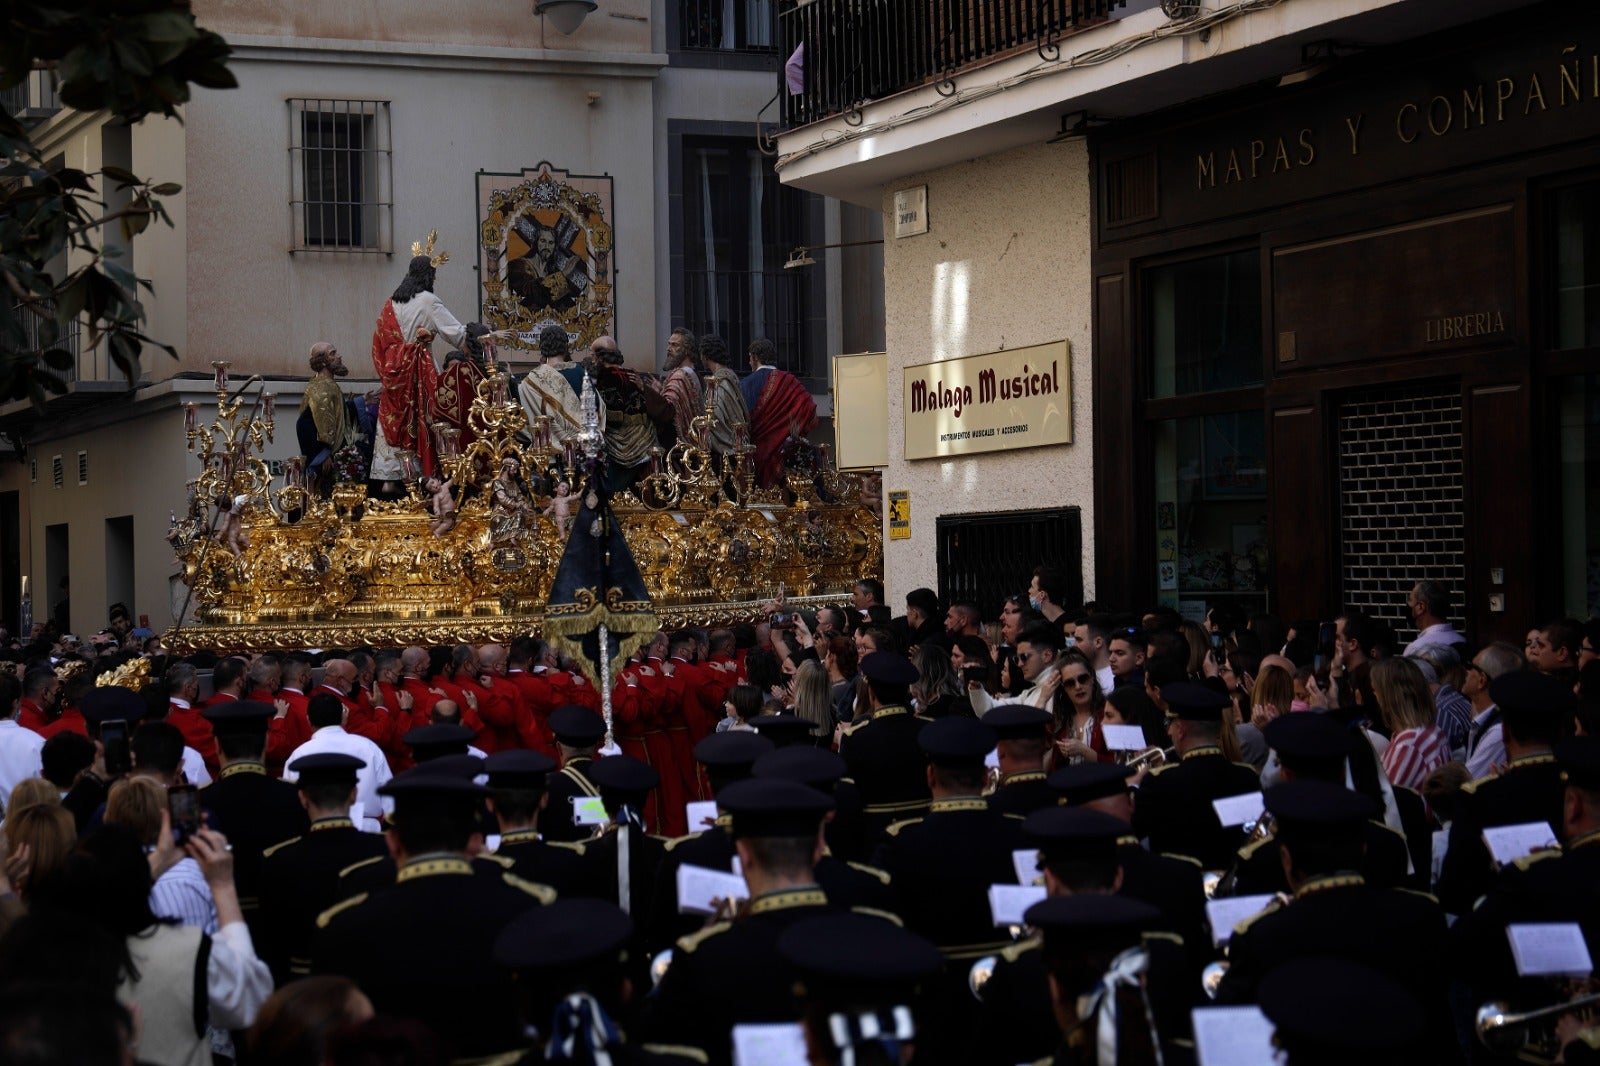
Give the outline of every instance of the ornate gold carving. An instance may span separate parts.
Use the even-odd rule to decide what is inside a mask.
[[[246,544],[238,558],[218,541],[180,523],[169,536],[196,601],[200,624],[177,629],[164,641],[178,652],[204,647],[231,651],[496,641],[542,631],[547,596],[566,543],[552,519],[541,514],[556,458],[548,425],[529,425],[503,367],[490,363],[468,418],[477,438],[463,451],[456,431],[436,423],[440,463],[458,493],[456,526],[434,536],[428,498],[418,486],[397,501],[367,499],[363,485],[336,486],[330,499],[315,499],[294,481],[275,491],[258,453],[272,426],[241,411],[241,400],[219,391],[219,416],[212,426],[189,431],[191,448],[201,441],[202,474],[192,488],[199,500],[249,496],[241,517]],[[632,493],[617,494],[611,504],[664,626],[707,625],[754,619],[782,581],[793,605],[841,601],[859,578],[882,573],[879,518],[860,505],[857,478],[833,470],[789,475],[788,491],[755,489],[743,454],[738,475],[724,476],[701,440],[689,440],[656,457],[656,471]],[[702,440],[710,425],[710,413],[696,422]]]

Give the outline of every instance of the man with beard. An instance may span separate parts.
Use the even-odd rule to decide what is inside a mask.
[[[298,442],[306,461],[307,484],[315,484],[322,476],[333,454],[361,439],[361,431],[353,400],[346,397],[337,381],[349,374],[336,347],[329,342],[318,342],[311,347],[309,364],[313,375],[307,384],[296,425]]]
[[[700,358],[698,342],[693,332],[683,327],[673,329],[667,341],[666,377],[661,390],[673,407],[676,436],[680,440],[691,440],[693,436],[691,421],[704,413],[703,379],[706,373]]]
[[[607,412],[605,442],[610,468],[607,475],[612,492],[625,490],[647,472],[651,449],[657,445],[658,426],[670,432],[674,424],[674,410],[665,398],[647,383],[641,375],[623,366],[621,353],[613,336],[602,335],[593,342],[594,364],[591,370],[596,388]]]
[[[699,349],[710,375],[710,385],[714,398],[714,419],[709,436],[709,448],[723,460],[725,470],[731,473],[738,459],[735,449],[735,425],[743,423],[748,440],[749,416],[738,375],[730,365],[729,354],[725,341],[719,336],[708,334],[700,339]]]
[[[513,226],[514,233],[529,245],[527,253],[509,260],[506,276],[507,284],[529,310],[536,313],[544,311],[560,315],[573,308],[591,282],[581,257],[571,252],[571,240],[577,236],[577,228],[569,218],[563,217],[553,229],[523,216]]]

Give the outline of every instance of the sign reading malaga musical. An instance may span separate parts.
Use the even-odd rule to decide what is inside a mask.
[[[906,367],[903,372],[906,459],[932,458],[1072,443],[1071,373],[1068,342],[1063,341]]]

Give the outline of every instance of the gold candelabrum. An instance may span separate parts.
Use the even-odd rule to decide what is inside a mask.
[[[401,454],[407,488],[396,500],[367,497],[365,484],[339,484],[324,498],[307,485],[303,458],[288,459],[280,488],[258,454],[272,438],[274,405],[269,393],[247,406],[243,392],[228,399],[226,363],[217,363],[218,414],[211,426],[200,426],[195,404],[185,407],[185,436],[202,461],[202,474],[189,484],[190,509],[168,534],[195,601],[197,622],[168,635],[174,649],[256,650],[500,641],[539,631],[546,599],[567,540],[552,495],[564,469],[571,480],[568,517],[576,517],[582,492],[573,444],[556,445],[549,417],[528,418],[504,367],[489,362],[463,427],[435,421],[430,427],[438,458],[431,472],[415,452]],[[858,579],[882,574],[881,521],[861,503],[858,479],[834,468],[824,445],[817,470],[790,470],[783,485],[759,487],[745,425],[731,426],[733,449],[719,456],[711,445],[717,427],[713,392],[689,439],[651,451],[651,472],[611,504],[664,626],[709,625],[754,618],[782,584],[792,605],[842,601]],[[225,512],[206,526],[209,507],[239,499],[236,541],[228,544]]]

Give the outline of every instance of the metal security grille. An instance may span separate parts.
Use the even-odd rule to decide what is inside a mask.
[[[295,98],[288,100],[290,119],[290,153],[292,248],[299,250],[392,252],[392,158],[388,101]]]
[[[1443,582],[1455,592],[1456,616],[1450,620],[1462,629],[1460,611],[1465,578],[1462,413],[1460,387],[1452,383],[1433,383],[1366,391],[1351,396],[1339,408],[1338,431],[1343,549],[1343,603],[1347,609],[1357,609],[1394,626],[1400,642],[1415,637],[1406,605],[1409,592],[1417,581],[1429,577]]]
[[[939,517],[936,522],[938,590],[942,602],[971,601],[977,604],[986,619],[996,619],[1005,598],[1027,592],[1035,566],[1052,565],[1064,571],[1070,582],[1068,604],[1082,602],[1082,566],[1081,511],[1075,507],[1059,509]]]
[[[681,25],[680,42],[682,48],[772,53],[775,49],[774,5],[770,0],[683,0],[681,8]]]

